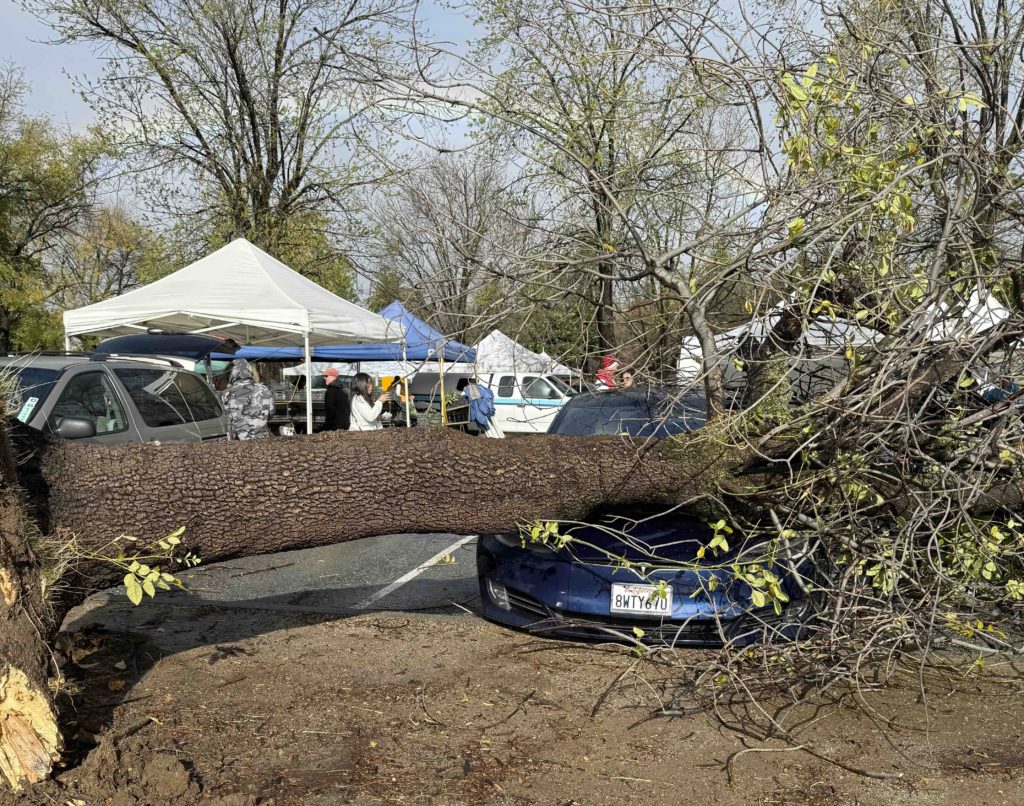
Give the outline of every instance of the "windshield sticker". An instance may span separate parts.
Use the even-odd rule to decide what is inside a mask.
[[[18,420],[24,423],[27,423],[39,399],[38,397],[31,397],[26,400],[17,416]]]

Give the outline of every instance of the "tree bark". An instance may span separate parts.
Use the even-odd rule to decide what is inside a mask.
[[[330,432],[302,438],[155,446],[129,445],[113,448],[67,442],[53,446],[43,465],[49,488],[49,529],[73,532],[84,547],[95,548],[122,534],[153,540],[185,526],[184,543],[205,562],[330,544],[378,534],[458,531],[469,534],[514,530],[520,522],[538,519],[583,519],[598,506],[645,502],[673,504],[701,497],[717,489],[728,448],[714,442],[710,433],[697,432],[688,441],[653,444],[647,451],[621,438],[548,437],[502,440],[474,438],[442,429],[392,430],[364,433]],[[88,574],[93,583],[108,580],[96,569]]]
[[[30,539],[32,527],[16,479],[14,462],[6,432],[0,426],[0,777],[14,790],[46,778],[59,755],[62,743],[49,684],[51,670],[48,643],[57,625],[47,604],[45,585]]]

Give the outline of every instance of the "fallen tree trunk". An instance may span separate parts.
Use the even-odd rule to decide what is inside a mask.
[[[192,445],[102,447],[67,443],[55,447],[45,461],[44,472],[50,487],[50,528],[71,531],[89,548],[122,534],[155,539],[184,525],[186,545],[206,562],[334,543],[380,534],[445,532],[479,533],[512,530],[524,520],[584,518],[598,506],[641,502],[675,504],[716,491],[731,450],[700,433],[685,441],[654,444],[645,453],[624,439],[555,437],[502,440],[478,439],[440,429],[395,430],[373,433],[329,433],[306,438]]]
[[[541,519],[585,519],[596,507],[637,502],[679,504],[712,495],[735,462],[734,451],[709,428],[677,440],[643,447],[617,437],[581,438],[552,437],[499,440],[473,438],[442,429],[365,433],[330,433],[294,439],[173,445],[127,445],[114,448],[69,442],[51,444],[42,455],[41,474],[30,482],[48,532],[73,539],[83,557],[101,551],[122,534],[153,541],[185,526],[183,542],[205,562],[331,544],[373,535],[449,531],[480,533],[515,529],[520,522]],[[0,581],[5,592],[0,642],[0,776],[13,788],[45,778],[62,745],[47,680],[53,673],[47,647],[67,610],[92,590],[120,582],[124,569],[94,558],[75,564],[75,557],[49,557],[42,563],[32,554],[25,511],[9,461],[0,503]],[[60,599],[47,602],[45,563],[74,563]],[[68,545],[66,540],[51,538],[48,545]]]

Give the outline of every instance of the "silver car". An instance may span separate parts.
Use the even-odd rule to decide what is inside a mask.
[[[214,392],[202,377],[172,364],[153,360],[133,360],[102,355],[52,354],[38,353],[0,357],[0,373],[9,373],[16,382],[17,391],[9,402],[9,413],[25,424],[60,437],[104,444],[182,442],[224,438],[227,432],[226,416]]]

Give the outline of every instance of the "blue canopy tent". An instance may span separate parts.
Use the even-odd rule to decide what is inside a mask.
[[[475,350],[448,337],[411,313],[399,301],[394,301],[377,313],[384,318],[399,323],[405,334],[405,342],[398,344],[391,343],[325,346],[314,347],[311,356],[313,361],[333,362],[386,361],[417,361],[440,360],[447,362],[473,363],[476,359]],[[248,360],[303,360],[301,349],[286,347],[264,347],[242,346],[234,355],[223,358],[244,358]]]
[[[394,301],[377,313],[380,317],[399,324],[405,335],[405,342],[398,344],[391,343],[320,346],[312,348],[309,361],[321,362],[384,362],[437,361],[443,363],[472,363],[476,361],[476,350],[448,337],[414,315],[398,301]],[[225,359],[240,358],[259,361],[297,361],[305,359],[302,351],[296,348],[243,346],[232,355],[224,355]],[[406,405],[406,419],[408,424],[410,415],[408,395]],[[445,407],[442,394],[442,418]],[[307,390],[312,383],[307,378]],[[215,354],[213,358],[222,357]]]

